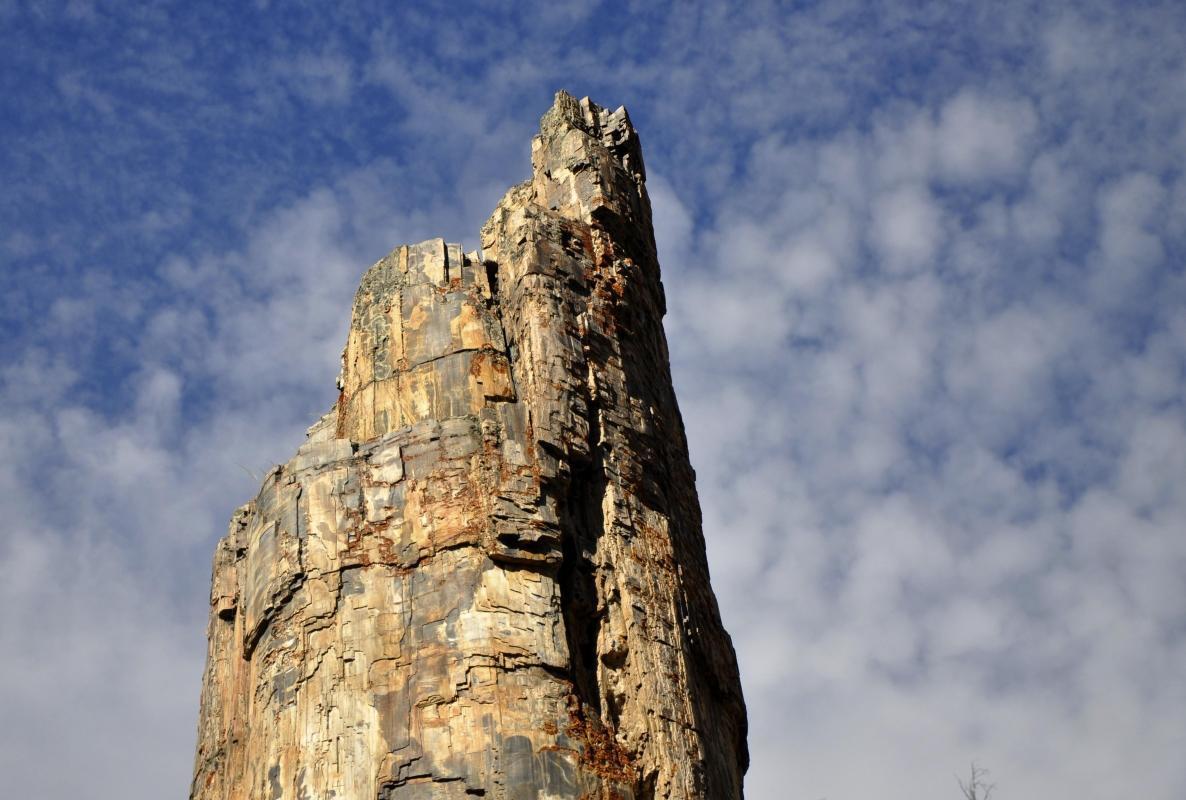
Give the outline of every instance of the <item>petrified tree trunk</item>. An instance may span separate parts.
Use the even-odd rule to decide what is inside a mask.
[[[291,461],[269,473],[257,498],[237,512],[215,555],[207,661],[192,798],[206,800],[280,799],[577,798],[739,798],[746,764],[745,715],[734,654],[709,585],[694,478],[672,386],[661,319],[664,306],[638,139],[623,108],[612,112],[560,92],[533,142],[533,179],[510,190],[482,230],[480,256],[439,240],[398,248],[367,271],[356,296],[337,402]]]

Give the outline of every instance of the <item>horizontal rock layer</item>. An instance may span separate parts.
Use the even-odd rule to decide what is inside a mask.
[[[197,758],[191,797],[197,800],[504,798],[739,799],[746,762],[745,717],[734,654],[709,585],[693,472],[672,387],[661,319],[664,308],[638,139],[627,115],[560,92],[532,144],[533,178],[509,191],[481,232],[481,255],[438,240],[398,248],[367,271],[356,296],[336,402],[292,460],[270,472],[255,500],[237,511],[216,552]]]

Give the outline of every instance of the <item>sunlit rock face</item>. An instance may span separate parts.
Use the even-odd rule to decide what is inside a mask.
[[[237,511],[215,555],[197,760],[191,798],[203,800],[505,798],[509,800],[739,798],[746,763],[745,714],[734,655],[709,584],[694,476],[672,387],[662,321],[664,306],[638,139],[627,114],[559,93],[532,144],[533,177],[508,192],[482,230],[480,254],[437,239],[396,249],[366,272],[356,295],[336,403],[289,462],[272,470],[255,499]]]

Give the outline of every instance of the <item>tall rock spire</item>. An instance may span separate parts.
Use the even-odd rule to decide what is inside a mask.
[[[694,477],[673,389],[661,320],[664,306],[639,140],[624,109],[611,111],[560,92],[532,144],[533,177],[508,191],[481,232],[481,254],[438,240],[398,248],[368,270],[356,295],[336,403],[290,462],[271,470],[255,500],[238,510],[216,552],[193,800],[386,800],[739,799],[747,761],[745,713],[734,654],[709,584]]]

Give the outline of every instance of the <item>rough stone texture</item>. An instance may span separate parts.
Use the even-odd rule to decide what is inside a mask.
[[[398,248],[367,271],[357,292],[335,408],[315,425],[292,461],[271,470],[255,500],[237,511],[215,554],[207,660],[192,798],[203,800],[505,798],[739,799],[747,761],[745,715],[734,654],[709,585],[694,478],[672,386],[661,320],[664,306],[638,139],[624,108],[612,112],[560,92],[532,144],[533,178],[509,191],[481,232],[481,256],[440,240]]]

